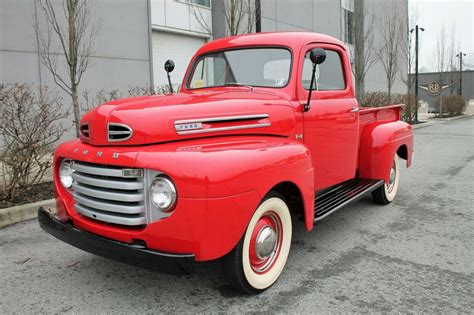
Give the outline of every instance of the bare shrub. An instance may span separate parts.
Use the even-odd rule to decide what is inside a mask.
[[[405,121],[409,123],[413,123],[415,118],[416,105],[414,96],[410,94],[391,94],[392,104],[405,104],[402,110],[401,114],[401,118]],[[389,95],[385,92],[369,92],[364,94],[362,101],[361,106],[366,107],[378,107],[385,106],[385,103]]]
[[[11,200],[20,194],[26,192],[35,184],[41,181],[45,173],[52,165],[51,153],[53,144],[60,139],[66,130],[60,122],[70,114],[64,110],[59,97],[50,93],[46,88],[41,88],[40,94],[35,93],[33,88],[26,84],[7,85],[0,89],[0,116],[1,120],[0,129],[0,159],[1,169],[0,178],[2,182],[0,192],[2,200]]]
[[[379,107],[385,105],[387,98],[387,93],[385,92],[366,92],[363,96],[360,105],[364,107]]]
[[[87,112],[93,109],[99,105],[110,101],[119,99],[123,97],[123,95],[118,89],[114,89],[109,91],[105,90],[100,90],[94,95],[88,90],[82,93],[83,98],[84,102],[81,107],[82,112]]]
[[[465,102],[462,96],[454,95],[450,95],[452,96],[443,96],[442,99],[442,108],[443,114],[446,113],[450,116],[454,116],[462,114],[465,108]],[[439,110],[440,106],[440,102],[439,98],[436,102],[434,107]]]
[[[170,90],[169,85],[152,86],[148,85],[145,85],[141,86],[130,86],[128,90],[128,96],[131,97],[147,96],[152,95],[157,95],[166,94],[170,93]],[[175,91],[179,91],[181,87],[181,85],[177,84],[173,84],[173,90]]]

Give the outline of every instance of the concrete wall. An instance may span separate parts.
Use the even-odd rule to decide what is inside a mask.
[[[298,0],[294,1],[284,0],[261,0],[262,22],[262,32],[285,31],[312,31],[326,34],[340,38],[341,36],[341,6],[339,1],[327,0]]]
[[[80,87],[80,93],[90,89],[92,95],[98,90],[104,90],[118,89],[125,93],[130,86],[143,86],[151,83],[148,5],[148,0],[136,0],[132,2],[127,0],[102,0],[93,2],[92,15],[92,20],[100,19],[101,27],[95,42],[95,48],[91,61],[91,66],[84,75]],[[40,63],[34,25],[35,9],[35,0],[1,0],[0,5],[0,83],[28,82],[37,85],[46,85],[63,96],[65,106],[69,106],[70,98],[56,86],[49,71]],[[59,71],[64,71],[64,59],[59,55]],[[40,22],[44,20],[39,6],[36,11]],[[72,129],[65,137],[73,137]],[[69,124],[73,121],[71,116]]]
[[[212,30],[212,13],[210,8],[194,5],[186,1],[154,0],[150,0],[151,6],[151,24],[155,29],[170,32],[177,32],[183,34],[192,35],[206,38],[210,37],[208,30],[202,26],[202,24],[206,25]],[[199,10],[197,16],[202,16],[203,23],[199,23],[196,19],[196,15],[193,14],[193,10]]]

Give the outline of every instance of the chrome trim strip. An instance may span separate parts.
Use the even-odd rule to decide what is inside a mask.
[[[82,205],[90,207],[95,209],[117,213],[130,214],[139,214],[144,213],[145,209],[144,205],[138,205],[134,206],[125,204],[126,205],[121,205],[117,203],[112,203],[107,201],[103,202],[97,200],[89,199],[86,195],[82,195],[76,192],[74,194],[74,199]]]
[[[120,142],[125,141],[131,138],[133,134],[133,132],[132,128],[127,125],[120,123],[108,123],[107,126],[107,138],[108,142]],[[113,132],[125,132],[123,131],[110,131],[110,127],[112,126],[116,126],[125,128],[129,130],[130,132],[129,136],[125,138],[119,139],[112,139],[111,140],[110,135],[119,135]]]
[[[261,119],[267,118],[270,116],[267,114],[256,114],[252,115],[245,115],[231,116],[227,116],[208,118],[191,119],[187,120],[179,120],[175,121],[175,125],[179,124],[192,123],[196,123],[217,122],[221,122],[239,120]]]
[[[79,163],[75,161],[72,165],[72,169],[76,171],[81,173],[85,173],[94,175],[105,176],[118,177],[122,178],[122,169],[117,169],[98,167],[90,166],[85,164]]]
[[[259,124],[241,125],[237,126],[221,127],[215,128],[211,128],[195,130],[176,132],[180,135],[186,135],[193,134],[206,133],[224,131],[228,131],[245,129],[258,128],[267,127],[271,126],[271,123],[261,123]]]
[[[81,173],[73,172],[72,177],[75,181],[89,185],[94,186],[106,188],[118,189],[125,190],[136,190],[145,188],[143,182],[139,181],[131,181],[129,182],[111,179],[110,178],[106,179],[102,179],[85,176]]]
[[[132,226],[143,225],[146,223],[145,217],[141,216],[133,217],[124,215],[120,216],[116,214],[111,215],[104,213],[100,211],[93,211],[77,203],[75,206],[77,212],[81,213],[81,214],[93,219],[116,224]]]
[[[139,202],[144,200],[144,193],[131,193],[121,192],[119,193],[111,191],[102,190],[88,188],[83,186],[76,183],[72,183],[73,190],[78,192],[84,195],[91,196],[96,198],[115,201],[130,202]]]

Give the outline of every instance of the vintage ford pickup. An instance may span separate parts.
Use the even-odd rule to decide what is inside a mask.
[[[145,266],[185,265],[180,262],[222,259],[225,276],[232,286],[247,293],[258,293],[270,287],[282,273],[290,250],[293,225],[302,221],[308,231],[313,229],[314,223],[369,192],[376,203],[387,204],[394,200],[399,186],[401,159],[410,167],[413,151],[412,127],[400,119],[401,104],[370,109],[359,107],[354,95],[348,52],[339,40],[321,34],[292,32],[254,34],[214,40],[202,46],[191,60],[178,93],[111,101],[86,114],[80,122],[81,137],[58,145],[54,158],[54,177],[57,211],[55,215],[42,208],[38,209],[38,220],[43,229],[58,238],[81,249],[106,257]],[[175,65],[169,60],[164,67],[169,74]]]

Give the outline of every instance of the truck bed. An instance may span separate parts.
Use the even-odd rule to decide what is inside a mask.
[[[397,104],[395,105],[391,105],[379,107],[359,107],[360,118],[360,122],[359,129],[361,134],[365,127],[367,125],[373,122],[385,122],[396,121],[400,120],[401,111],[404,105],[405,104]]]

